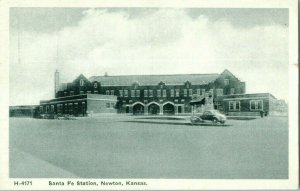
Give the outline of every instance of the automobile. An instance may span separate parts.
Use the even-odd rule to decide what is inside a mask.
[[[218,110],[205,110],[201,116],[201,114],[199,115],[196,114],[195,116],[193,113],[193,115],[190,120],[191,120],[191,124],[202,123],[200,122],[208,121],[212,121],[214,123],[219,123],[223,124],[225,123],[227,119],[225,115],[220,113]]]

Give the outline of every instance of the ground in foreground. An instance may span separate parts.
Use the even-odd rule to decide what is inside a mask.
[[[273,117],[251,120],[228,120],[228,126],[193,126],[181,123],[172,122],[166,123],[155,123],[154,119],[135,120],[135,116],[110,115],[112,116],[101,116],[90,118],[82,118],[78,120],[49,120],[22,118],[10,118],[10,177],[26,178],[69,178],[73,177],[88,178],[181,178],[212,179],[235,179],[288,178],[288,119],[283,117]]]

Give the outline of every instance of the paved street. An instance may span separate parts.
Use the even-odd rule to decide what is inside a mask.
[[[250,120],[228,120],[225,126],[215,125],[208,123],[204,125],[196,126],[187,125],[184,120],[160,119],[148,119],[140,117],[117,115],[108,115],[89,118],[81,118],[77,120],[48,120],[24,118],[10,118],[10,177],[28,177],[32,178],[49,177],[65,178],[69,177],[92,178],[202,178],[215,179],[248,178],[252,179],[267,178],[288,178],[288,119],[284,117],[272,117]]]

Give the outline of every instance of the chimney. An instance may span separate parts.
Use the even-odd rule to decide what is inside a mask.
[[[55,92],[53,93],[55,93],[54,97],[55,96],[56,99],[56,94],[58,92],[59,88],[59,73],[57,69],[55,72],[55,80],[54,78],[55,82],[55,88],[54,86]]]
[[[104,75],[106,77],[108,77],[108,73],[106,71]]]

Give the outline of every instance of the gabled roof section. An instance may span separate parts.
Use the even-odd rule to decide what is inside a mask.
[[[91,82],[82,74],[81,74],[71,83],[76,83],[77,82],[81,79],[85,80],[83,81]]]
[[[214,74],[182,74],[160,75],[132,75],[110,76],[93,76],[88,79],[91,81],[96,81],[100,82],[104,86],[131,86],[133,82],[138,82],[140,86],[145,85],[156,85],[160,83],[160,82],[164,82],[167,85],[182,85],[187,81],[189,81],[192,85],[195,84],[200,84],[198,85],[207,84],[213,82],[218,78],[220,74],[212,73]]]
[[[220,75],[221,76],[225,75],[226,76],[230,76],[240,81],[236,76],[229,71],[230,70],[225,69]]]

